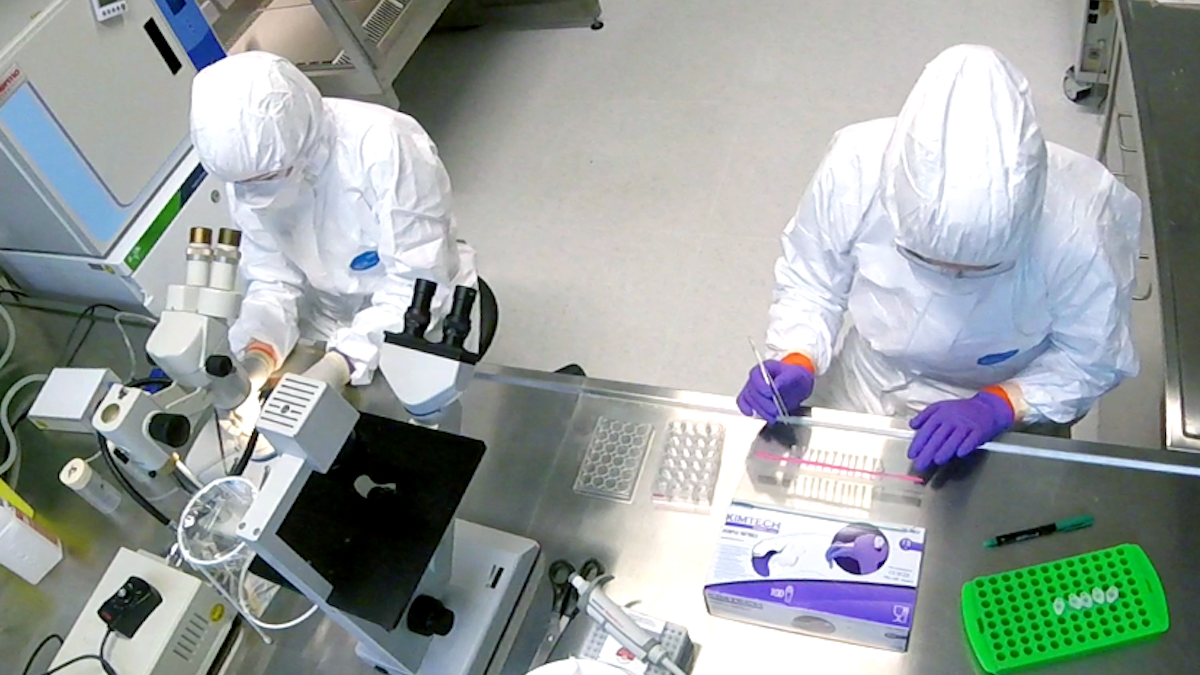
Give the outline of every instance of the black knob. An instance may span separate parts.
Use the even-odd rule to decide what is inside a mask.
[[[424,279],[418,279],[415,284],[413,297],[409,307],[406,311],[404,317],[404,334],[419,338],[423,337],[431,321],[431,305],[437,289],[437,283]]]
[[[205,362],[205,370],[211,376],[219,378],[223,378],[233,373],[235,369],[233,361],[229,356],[223,355],[210,355]]]
[[[429,637],[434,635],[445,636],[452,630],[454,623],[454,613],[445,607],[443,603],[436,599],[429,596],[421,595],[412,600],[408,609],[407,628],[418,635]]]
[[[477,295],[477,290],[464,286],[457,286],[454,293],[451,310],[446,319],[443,338],[443,344],[456,348],[462,348],[471,328],[470,314]]]
[[[177,448],[183,447],[188,442],[191,430],[190,423],[187,418],[181,415],[166,413],[157,413],[150,418],[147,430],[151,438],[170,447]]]

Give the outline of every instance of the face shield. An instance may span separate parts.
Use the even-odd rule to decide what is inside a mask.
[[[303,175],[292,167],[234,184],[234,194],[237,199],[251,209],[258,210],[289,207],[298,201],[303,180]]]
[[[896,249],[909,263],[914,275],[921,284],[930,290],[945,295],[968,295],[982,292],[991,286],[994,280],[1015,267],[1014,262],[985,265],[966,265],[933,260],[901,245],[897,244]]]

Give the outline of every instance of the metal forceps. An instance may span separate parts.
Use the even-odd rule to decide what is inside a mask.
[[[779,417],[787,417],[788,413],[783,401],[782,397],[773,379],[766,368],[764,358],[751,337],[747,336],[748,342],[755,356],[760,373],[763,378],[771,388],[773,398]]]
[[[578,593],[570,583],[571,576],[577,573],[586,580],[593,580],[607,574],[603,564],[594,558],[588,558],[578,570],[568,561],[560,559],[551,563],[548,569],[548,574],[553,591],[552,613],[545,635],[532,661],[532,666],[536,667],[546,663],[566,628],[579,612],[578,601]]]

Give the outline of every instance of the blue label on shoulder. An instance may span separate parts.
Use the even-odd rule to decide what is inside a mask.
[[[355,271],[362,271],[370,269],[379,264],[380,258],[376,251],[367,251],[360,254],[353,259],[350,264],[350,268]]]
[[[997,353],[989,354],[979,358],[977,361],[978,365],[989,366],[999,364],[1013,357],[1019,353],[1020,349],[1014,349],[1009,351]]]

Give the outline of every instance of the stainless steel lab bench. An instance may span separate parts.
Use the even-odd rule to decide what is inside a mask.
[[[762,423],[738,415],[730,398],[502,368],[482,367],[464,400],[463,433],[486,441],[489,449],[460,509],[459,517],[537,539],[547,559],[599,557],[616,577],[608,591],[619,602],[639,601],[638,609],[686,626],[700,646],[696,675],[779,672],[949,675],[978,672],[962,632],[959,589],[970,578],[1129,542],[1142,545],[1160,572],[1170,603],[1172,628],[1158,639],[1046,668],[1043,673],[1187,673],[1200,659],[1200,576],[1194,555],[1200,548],[1200,479],[993,453],[965,461],[918,490],[884,484],[877,490],[841,496],[846,509],[863,517],[927,527],[927,543],[910,650],[899,654],[712,618],[706,613],[702,592],[724,504],[736,495],[778,501],[774,493],[758,492],[747,476],[746,454]],[[724,458],[714,507],[708,515],[665,509],[652,503],[650,474],[656,466],[666,425],[675,419],[714,422],[725,426]],[[228,673],[367,673],[371,670],[355,658],[349,636],[326,620],[312,620],[265,647],[249,631],[224,671]],[[601,417],[655,426],[648,459],[631,505],[578,494],[572,488],[595,421]],[[888,471],[906,470],[905,443],[869,434],[815,431],[809,447],[877,453]],[[1191,456],[1010,434],[1007,440],[1024,445],[1200,466]],[[1084,513],[1096,516],[1094,528],[989,550],[981,544],[993,535]],[[549,585],[544,580],[503,672],[524,673],[549,616]],[[389,417],[399,411],[389,392],[378,384],[361,393],[359,408]],[[888,419],[818,409],[815,416],[871,428],[891,423]],[[561,653],[583,636],[582,618],[568,630]],[[298,599],[290,607],[301,611],[306,603]]]
[[[1200,8],[1163,5],[1143,0],[1120,0],[1123,53],[1117,67],[1116,95],[1112,97],[1111,132],[1103,161],[1148,203],[1143,236],[1143,252],[1156,251],[1158,308],[1161,312],[1165,384],[1165,443],[1170,449],[1200,451],[1200,315],[1196,305],[1200,292],[1200,200],[1200,136],[1195,131],[1197,104],[1200,99],[1200,41]]]

